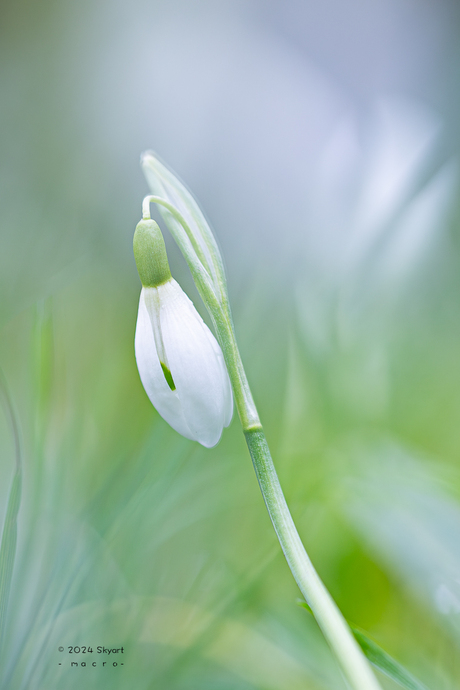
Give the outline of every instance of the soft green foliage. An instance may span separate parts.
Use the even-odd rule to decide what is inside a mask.
[[[20,415],[27,448],[27,489],[23,503],[19,550],[8,625],[8,687],[20,689],[25,677],[32,687],[78,687],[82,676],[59,675],[57,645],[125,644],[130,665],[122,680],[99,669],[85,678],[86,687],[125,687],[126,676],[140,687],[187,687],[192,677],[211,687],[285,687],[288,678],[292,687],[341,688],[341,681],[313,624],[306,625],[294,606],[297,591],[277,550],[237,426],[233,424],[216,449],[209,452],[177,436],[152,410],[137,379],[132,347],[138,281],[132,266],[129,284],[107,287],[91,272],[54,296],[52,307],[18,315],[6,328],[2,351],[18,407],[30,412]],[[283,483],[299,527],[325,579],[347,616],[362,626],[431,687],[438,687],[440,674],[457,672],[449,660],[456,650],[455,615],[437,613],[432,599],[427,598],[434,572],[442,572],[449,583],[450,563],[432,555],[440,540],[406,538],[404,549],[397,549],[402,519],[412,520],[412,529],[421,529],[423,514],[408,506],[431,506],[429,524],[439,521],[439,535],[445,535],[445,554],[455,554],[455,501],[456,471],[447,461],[437,465],[409,451],[411,437],[388,422],[370,426],[364,411],[347,418],[337,405],[338,384],[316,384],[300,338],[278,339],[284,319],[282,302],[271,301],[270,320],[265,322],[265,299],[252,290],[245,305],[236,304],[238,329],[265,423],[274,448]],[[252,634],[258,651],[247,658],[231,639],[245,639]],[[193,610],[193,616],[203,615],[202,632],[180,631]],[[51,370],[38,352],[51,341],[53,356]],[[388,519],[396,495],[399,501],[397,523]],[[272,361],[280,364],[270,381],[263,376]],[[431,448],[443,449],[433,425]],[[150,609],[155,635],[144,631]],[[395,395],[404,395],[404,381],[395,380]],[[307,396],[321,396],[323,401],[312,408]],[[20,365],[24,361],[35,362],[30,374]],[[396,424],[414,424],[413,413]],[[257,355],[252,346],[259,342],[266,346]],[[259,659],[271,659],[274,665],[266,667]],[[439,660],[440,649],[445,649],[445,663]],[[28,418],[37,420],[35,428],[26,424]],[[395,442],[399,433],[406,450]],[[431,450],[420,438],[417,446]],[[397,349],[393,362],[401,364]],[[348,371],[344,363],[334,371]],[[234,635],[226,628],[237,624]],[[13,468],[11,458],[3,471]]]
[[[190,184],[212,221],[225,258],[234,321],[242,356],[289,505],[312,560],[343,612],[429,689],[454,690],[460,686],[459,564],[460,522],[460,414],[459,223],[455,177],[448,178],[444,151],[458,145],[447,129],[433,159],[420,161],[419,174],[377,224],[347,225],[341,198],[353,209],[378,165],[365,148],[369,130],[364,127],[361,177],[335,169],[336,191],[326,186],[313,156],[310,160],[319,190],[312,190],[302,138],[319,112],[296,111],[288,93],[300,101],[296,81],[283,81],[282,60],[268,63],[261,79],[265,47],[277,44],[271,33],[261,47],[262,25],[251,35],[251,12],[245,30],[222,18],[242,58],[235,67],[253,79],[213,98],[200,78],[209,63],[213,88],[231,86],[232,61],[216,28],[220,4],[208,15],[209,3],[195,18],[191,3],[172,4],[169,24],[164,17],[169,3],[36,3],[6,2],[1,25],[1,147],[0,359],[18,421],[23,451],[23,488],[0,674],[2,690],[333,690],[344,690],[344,682],[315,624],[296,604],[298,592],[276,542],[236,420],[215,449],[207,450],[180,437],[157,416],[139,382],[132,348],[140,286],[131,245],[142,196],[149,192],[138,166],[138,151],[153,145]],[[61,668],[58,646],[87,645],[125,646],[124,668]],[[9,421],[0,416],[0,516],[3,529],[15,468],[15,449]],[[207,318],[180,254],[166,237],[171,271]],[[261,94],[264,83],[282,107],[272,112]],[[441,93],[447,73],[428,61]],[[425,250],[412,241],[422,226],[427,229]],[[312,218],[306,213],[323,192],[324,202]],[[415,139],[421,125],[408,119],[405,126]],[[399,687],[383,675],[379,679],[386,690]],[[321,102],[302,92],[309,109]],[[291,43],[286,61],[302,53]],[[236,92],[246,98],[227,109]],[[270,127],[286,111],[290,120]],[[398,140],[383,149],[402,151]],[[247,67],[250,46],[256,58]],[[295,62],[295,76],[306,68]]]
[[[20,504],[22,476],[20,472],[15,472],[11,486],[3,528],[0,553],[0,641],[3,645],[3,639],[5,628],[5,622],[8,604],[17,543],[17,520]]]

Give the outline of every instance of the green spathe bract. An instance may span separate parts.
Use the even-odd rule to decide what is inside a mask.
[[[214,237],[197,203],[191,194],[167,167],[160,163],[152,152],[146,152],[141,159],[143,169],[154,196],[148,197],[143,201],[157,203],[167,226],[185,257],[201,296],[211,316],[223,354],[233,389],[237,408],[264,500],[285,556],[298,585],[339,662],[344,675],[354,690],[380,690],[380,686],[345,620],[317,574],[301,542],[282,491],[252,396],[237,345],[230,310],[222,259]]]

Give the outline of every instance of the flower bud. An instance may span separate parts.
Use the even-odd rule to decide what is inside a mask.
[[[144,286],[141,293],[135,339],[135,353],[141,381],[152,403],[159,413],[174,429],[187,438],[197,441],[206,447],[212,447],[219,441],[223,428],[229,425],[233,412],[233,398],[229,379],[221,349],[215,338],[198,313],[192,303],[173,278],[158,283],[159,271],[154,277],[157,286]],[[142,280],[149,280],[154,276],[148,272],[153,264],[145,261],[139,271]]]

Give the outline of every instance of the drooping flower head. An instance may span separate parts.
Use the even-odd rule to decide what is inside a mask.
[[[219,440],[223,430],[231,421],[233,410],[233,399],[229,378],[220,346],[190,300],[171,275],[162,234],[157,224],[149,218],[144,218],[136,228],[133,245],[136,262],[142,285],[135,339],[135,353],[141,381],[152,403],[163,418],[180,434],[207,447],[213,447]]]

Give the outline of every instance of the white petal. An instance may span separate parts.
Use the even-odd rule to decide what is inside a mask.
[[[219,344],[216,339],[206,326],[207,333],[209,334],[211,341],[219,366],[221,373],[221,378],[222,392],[224,400],[223,417],[223,426],[228,427],[231,421],[233,414],[233,397],[231,385],[227,370],[222,351]]]
[[[152,327],[148,312],[145,304],[143,287],[141,292],[135,338],[135,354],[140,377],[145,390],[152,403],[162,417],[180,434],[192,440],[199,440],[196,435],[191,432],[185,420],[177,391],[172,391],[167,383],[158,358]]]
[[[207,447],[212,447],[219,441],[224,424],[228,424],[231,417],[229,408],[232,404],[230,384],[220,348],[214,337],[199,315],[192,303],[175,281],[172,280],[158,288],[160,296],[160,318],[163,341],[171,372],[181,404],[182,410],[187,426],[201,444]]]

